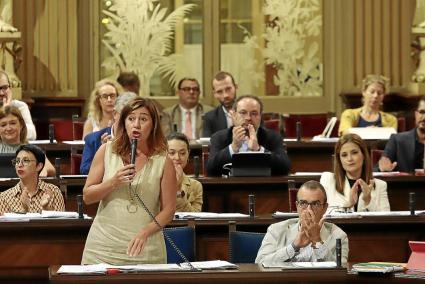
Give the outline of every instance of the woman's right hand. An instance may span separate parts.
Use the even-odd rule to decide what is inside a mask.
[[[112,185],[114,189],[131,183],[136,173],[134,164],[128,164],[123,167],[117,171],[113,177],[111,179]]]

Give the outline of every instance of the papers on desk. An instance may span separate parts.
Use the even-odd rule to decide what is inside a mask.
[[[250,216],[246,214],[236,213],[223,213],[203,212],[176,212],[175,214],[175,218],[178,219],[187,219],[191,218],[200,219],[223,219],[242,218],[247,218]]]
[[[333,212],[326,214],[326,219],[339,218],[357,218],[375,216],[410,216],[410,211],[376,211],[372,212],[346,212],[348,213],[342,212]],[[420,215],[425,214],[425,210],[416,210],[414,215]]]
[[[31,140],[33,141],[29,141],[29,144],[50,144],[50,140]],[[57,140],[53,140],[53,144],[57,143]]]
[[[69,179],[76,179],[83,178],[87,178],[87,175],[60,175],[60,178]]]
[[[198,143],[202,145],[210,145],[210,137],[202,137],[197,140],[195,141]]]
[[[366,272],[383,273],[388,273],[404,271],[406,268],[406,264],[396,263],[373,262],[372,262],[369,262],[365,263],[357,263],[352,266],[352,270],[353,272],[362,273]]]
[[[312,141],[319,142],[329,142],[336,143],[339,139],[339,137],[328,137],[314,136],[312,140]]]
[[[85,145],[85,141],[83,140],[71,140],[69,141],[62,141],[62,143],[72,145]]]
[[[321,176],[323,172],[297,172],[293,175],[298,176]]]
[[[292,262],[272,263],[262,263],[263,267],[266,268],[272,268],[293,269],[325,269],[336,268],[336,262],[328,261],[324,262]]]
[[[298,217],[298,213],[296,212],[283,212],[277,211],[271,215],[275,218],[285,218],[283,217],[293,218]]]
[[[126,265],[121,265],[117,266],[101,263],[103,264],[85,265],[62,265],[57,272],[59,274],[74,274],[78,275],[97,274],[107,274],[114,270],[114,273],[119,272],[125,273],[129,272],[133,272],[174,271],[188,271],[192,268],[186,263],[176,264],[148,264]],[[206,270],[217,269],[237,269],[238,266],[229,262],[225,261],[217,260],[212,261],[191,262],[192,266],[198,269]]]
[[[27,213],[23,214],[17,213],[4,213],[4,215],[0,217],[0,219],[15,220],[23,220],[38,219],[42,219],[47,218],[45,219],[53,218],[74,219],[78,218],[78,213],[76,212],[64,211],[49,211],[43,210],[42,213]],[[84,215],[84,219],[91,219],[91,217],[90,217],[85,214]]]
[[[236,269],[239,267],[235,264],[231,263],[227,261],[218,260],[214,260],[212,261],[206,261],[190,262],[193,267],[197,269],[205,270],[226,269]],[[189,267],[188,263],[181,263],[180,266],[187,268],[189,268]]]

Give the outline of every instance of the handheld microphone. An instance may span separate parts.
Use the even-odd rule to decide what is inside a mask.
[[[297,121],[296,124],[296,135],[297,141],[301,141],[302,137],[302,125],[300,121]]]
[[[415,207],[416,203],[415,196],[415,192],[410,192],[409,195],[409,205],[410,215],[413,216],[415,215]]]
[[[135,164],[137,146],[137,141],[138,143],[137,139],[132,139],[131,144],[131,151],[130,162],[131,164]]]
[[[51,144],[54,143],[55,134],[54,131],[54,126],[53,124],[49,124],[49,141]]]
[[[198,178],[200,173],[200,161],[199,156],[194,156],[193,159],[194,170],[194,174],[195,178]]]
[[[78,217],[79,219],[83,219],[84,218],[83,211],[83,195],[77,195],[77,203]]]
[[[60,178],[61,170],[61,158],[55,158],[55,165],[54,165],[56,173],[56,178],[58,179]]]
[[[336,239],[336,261],[337,267],[341,267],[342,265],[341,261],[342,255],[341,249],[342,251],[341,243],[341,239],[337,238],[339,239]]]
[[[249,216],[252,218],[256,217],[255,216],[255,195],[251,194],[249,196]]]

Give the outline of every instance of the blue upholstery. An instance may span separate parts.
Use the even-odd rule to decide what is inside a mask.
[[[259,249],[261,245],[263,239],[265,235],[264,233],[249,232],[237,231],[230,231],[229,234],[229,261],[233,263],[254,263]]]
[[[191,227],[187,226],[188,227],[183,227],[165,228],[164,233],[167,255],[167,263],[180,263],[185,262],[179,255],[175,249],[173,248],[171,244],[167,239],[166,235],[171,238],[174,243],[180,250],[189,261],[195,261],[195,229]]]

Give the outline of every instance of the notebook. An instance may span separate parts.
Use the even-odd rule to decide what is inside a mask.
[[[251,152],[243,152],[239,153],[232,154],[232,176],[271,176],[271,153]]]
[[[17,176],[16,171],[14,166],[12,165],[11,160],[15,158],[15,153],[3,153],[1,154],[0,155],[0,178],[16,178]]]

